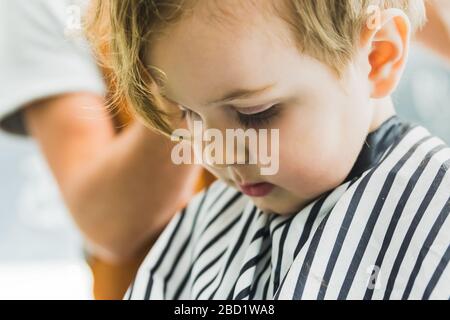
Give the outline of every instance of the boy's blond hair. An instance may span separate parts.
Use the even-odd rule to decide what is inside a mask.
[[[164,80],[162,74],[145,65],[145,56],[153,36],[184,17],[198,3],[215,0],[97,0],[93,2],[87,25],[88,36],[99,54],[102,62],[113,71],[117,99],[125,99],[133,112],[142,118],[147,125],[167,135],[171,135],[172,129],[170,120],[172,116],[164,106],[164,101],[157,89]],[[371,14],[377,14],[371,8],[387,9],[396,8],[403,10],[409,17],[414,31],[423,24],[425,17],[424,0],[261,0],[272,5],[292,30],[302,53],[312,56],[340,73],[351,60],[362,29]],[[236,0],[228,4],[240,4]],[[223,4],[230,0],[218,1]],[[243,0],[249,3],[256,0]]]

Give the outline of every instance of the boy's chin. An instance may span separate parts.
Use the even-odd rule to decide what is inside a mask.
[[[305,207],[305,204],[298,201],[294,201],[293,199],[283,199],[283,197],[268,197],[263,199],[257,199],[253,198],[253,201],[258,208],[264,212],[268,214],[277,214],[283,216],[292,215],[298,213],[301,209]]]

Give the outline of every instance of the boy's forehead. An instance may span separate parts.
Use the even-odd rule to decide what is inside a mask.
[[[237,1],[224,1],[227,5],[219,4],[221,11],[212,24],[208,21],[212,18],[205,14],[216,9],[213,4],[203,8],[199,8],[197,15],[189,15],[166,31],[165,36],[153,41],[149,49],[147,65],[151,66],[160,71],[163,76],[157,76],[162,80],[159,84],[164,94],[188,105],[204,104],[221,96],[223,92],[239,86],[245,88],[257,88],[277,81],[277,75],[283,67],[283,63],[288,55],[298,54],[297,47],[293,44],[294,40],[284,22],[274,16],[267,18],[256,11],[251,11],[252,5],[241,5],[242,9],[228,13],[235,16],[223,16],[226,9],[235,10],[230,4]],[[184,97],[193,97],[190,102]],[[287,44],[290,50],[284,49]],[[230,18],[234,20],[227,24]]]
[[[274,81],[277,73],[282,69],[285,58],[289,53],[283,46],[274,44],[279,38],[270,38],[263,32],[258,33],[248,30],[242,30],[234,32],[228,31],[213,30],[202,23],[191,22],[187,33],[183,25],[179,25],[180,29],[174,32],[169,36],[154,44],[148,63],[162,72],[163,76],[158,78],[163,80],[162,84],[163,90],[171,95],[176,92],[183,96],[193,96],[193,101],[186,101],[186,104],[206,103],[220,96],[222,92],[232,85],[252,88],[261,86]],[[289,51],[297,50],[292,46]]]
[[[239,64],[245,63],[249,58],[253,59],[263,56],[268,56],[281,47],[297,48],[295,38],[285,22],[273,14],[269,17],[263,17],[260,13],[262,5],[235,5],[246,9],[239,10],[232,7],[231,3],[241,1],[223,1],[226,5],[219,1],[214,0],[210,3],[217,3],[217,7],[212,4],[203,4],[211,1],[201,1],[203,8],[194,8],[198,13],[183,18],[175,24],[170,26],[160,35],[150,40],[147,49],[148,54],[146,64],[160,68],[164,65],[170,64],[169,60],[180,62],[189,62],[192,66],[196,61],[201,65],[214,61],[225,65],[230,63]],[[216,19],[207,13],[215,10],[220,12]],[[227,8],[234,11],[229,13],[224,12]],[[215,19],[214,24],[209,21]],[[230,19],[235,20],[230,23]]]

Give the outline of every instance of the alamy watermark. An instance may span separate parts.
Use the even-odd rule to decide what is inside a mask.
[[[86,6],[87,2],[82,0],[72,0],[65,8],[65,16],[64,31],[64,35],[68,38],[73,39],[84,38],[84,27],[83,25],[84,15],[86,11]]]
[[[381,19],[382,21],[381,14],[381,8],[377,5],[369,5],[366,12],[368,16],[368,18],[366,22],[366,25],[369,30],[376,30],[380,28],[381,26]]]
[[[279,169],[279,129],[255,129],[251,128],[246,130],[242,129],[226,129],[224,133],[221,130],[213,128],[203,129],[203,121],[194,121],[192,131],[185,129],[176,129],[173,133],[171,139],[178,142],[173,149],[171,156],[173,163],[178,165],[183,164],[200,164],[213,166],[242,165],[246,164],[260,166],[260,175],[275,175]]]
[[[370,290],[379,290],[381,287],[380,268],[380,267],[376,265],[372,265],[367,267],[366,272],[369,276],[367,280],[367,288]]]

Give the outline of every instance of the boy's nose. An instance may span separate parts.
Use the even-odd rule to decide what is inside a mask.
[[[204,143],[207,148],[209,144],[215,144],[214,155],[211,159],[207,159],[208,164],[219,169],[223,169],[232,166],[237,166],[251,164],[251,160],[250,147],[247,143],[257,143],[257,137],[255,142],[251,140],[253,139],[239,138],[234,130],[241,129],[243,128],[237,128],[227,123],[226,119],[214,119],[214,121],[209,121],[207,120],[203,122],[203,127],[205,131],[206,137],[208,137],[209,141]],[[206,151],[205,156],[211,156]],[[216,141],[218,137],[221,141],[220,142]],[[213,161],[218,159],[222,161]],[[256,153],[252,156],[256,157]],[[215,138],[211,138],[212,135]],[[209,130],[214,130],[214,132]]]
[[[232,148],[227,148],[226,144],[231,142],[224,141],[222,145],[222,150],[215,149],[214,157],[206,151],[204,154],[207,164],[218,169],[225,169],[229,167],[249,164],[249,158],[247,150],[245,147],[236,148],[236,144],[233,152]],[[205,144],[208,145],[208,143]]]
[[[231,128],[228,126],[226,121],[219,121],[216,119],[213,121],[209,119],[205,119],[203,122],[204,136],[208,140],[203,143],[205,148],[210,148],[213,143],[214,145],[214,154],[210,154],[209,152],[205,152],[205,159],[208,165],[218,169],[224,169],[233,164],[234,163],[230,163],[230,159],[234,159],[234,153],[230,153],[230,149],[227,145],[229,142],[226,141],[226,131]]]

